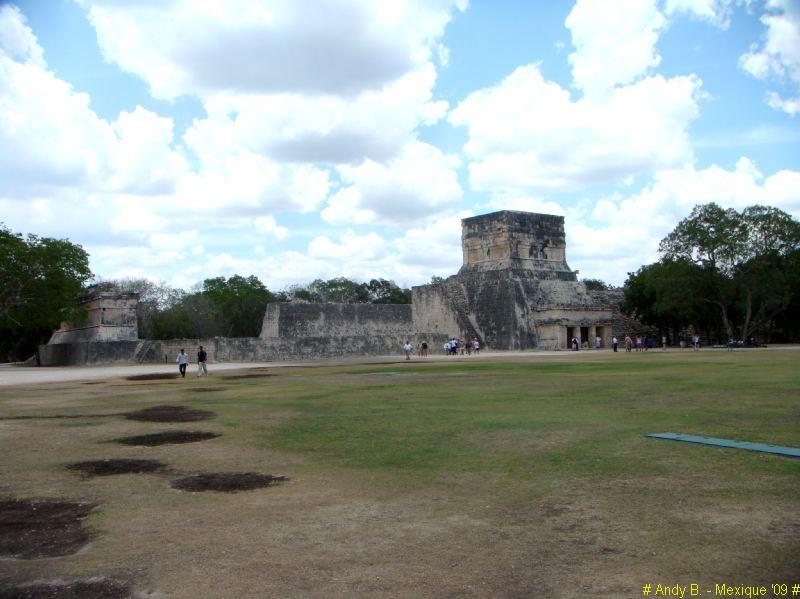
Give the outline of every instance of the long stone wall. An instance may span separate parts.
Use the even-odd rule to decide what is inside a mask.
[[[317,304],[296,302],[290,303],[270,304],[266,312],[261,334],[261,339],[282,338],[302,339],[308,337],[321,337],[386,336],[396,338],[412,335],[414,331],[411,304]]]
[[[39,345],[39,355],[42,366],[56,366],[92,364],[130,363],[135,361],[138,347],[147,342],[139,341],[86,341],[80,342]]]

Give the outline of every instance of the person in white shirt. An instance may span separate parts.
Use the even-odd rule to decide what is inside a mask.
[[[183,348],[182,348],[176,359],[179,366],[179,371],[182,377],[185,377],[186,373],[187,366],[189,361],[189,356],[185,352]]]
[[[407,340],[403,347],[404,353],[405,351],[406,360],[410,360],[410,356],[413,349],[413,347],[411,343]]]

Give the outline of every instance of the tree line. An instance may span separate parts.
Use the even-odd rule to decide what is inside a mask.
[[[411,290],[385,279],[373,279],[368,282],[358,282],[342,277],[325,280],[317,279],[306,285],[296,285],[276,292],[270,291],[258,277],[234,275],[229,278],[222,277],[208,278],[188,291],[145,279],[100,281],[106,289],[139,294],[140,300],[137,309],[139,339],[203,338],[215,336],[246,337],[259,335],[266,307],[269,302],[302,301],[316,303],[411,303]],[[20,361],[32,356],[39,345],[47,342],[52,334],[63,322],[79,322],[86,314],[78,302],[95,280],[89,266],[89,256],[83,248],[66,240],[13,233],[0,223],[0,361]]]
[[[660,260],[629,274],[624,286],[623,311],[671,336],[674,343],[687,330],[701,334],[706,341],[721,342],[730,340],[780,342],[797,341],[800,337],[800,223],[788,214],[773,207],[754,205],[741,210],[724,209],[714,202],[695,207],[659,245]]]

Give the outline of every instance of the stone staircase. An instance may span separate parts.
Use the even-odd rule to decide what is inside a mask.
[[[155,358],[155,347],[159,342],[151,340],[141,340],[137,346],[134,356],[134,363],[142,363],[153,362]]]
[[[462,282],[454,281],[448,281],[446,291],[449,302],[456,315],[460,327],[466,339],[477,338],[480,343],[484,346],[484,339],[471,313],[465,287]]]

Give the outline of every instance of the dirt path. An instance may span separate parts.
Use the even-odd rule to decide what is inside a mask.
[[[21,385],[62,382],[105,380],[140,375],[177,372],[176,364],[125,364],[86,366],[40,367],[19,366],[11,364],[0,364],[0,386]],[[320,360],[263,362],[239,362],[209,363],[209,369],[211,376],[219,372],[238,370],[306,366],[330,366],[352,364],[375,364],[405,362],[400,355],[394,356],[363,356],[343,357]],[[562,351],[547,351],[493,352],[482,351],[480,355],[466,356],[448,356],[433,354],[426,358],[413,357],[413,362],[451,362],[455,360],[475,361],[479,360],[506,359],[534,360],[541,357],[559,356],[569,360],[591,359],[612,354],[611,350]],[[776,345],[756,350],[742,349],[736,351],[773,351],[800,350],[800,345]],[[725,351],[724,349],[705,348],[699,353]],[[678,354],[691,351],[671,348],[667,352]],[[186,376],[195,376],[195,370],[191,366]]]

